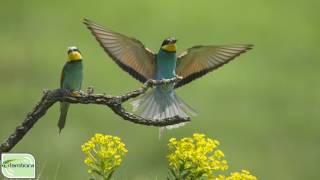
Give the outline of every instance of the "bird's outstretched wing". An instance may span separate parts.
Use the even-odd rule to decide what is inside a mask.
[[[184,78],[176,84],[175,89],[186,84],[220,67],[241,54],[252,48],[252,45],[224,45],[222,46],[195,46],[189,49],[182,53],[178,56],[177,61],[176,74]]]
[[[155,68],[155,54],[148,49],[139,41],[133,38],[128,37],[119,33],[112,31],[90,20],[85,19],[84,23],[87,27],[92,33],[108,55],[124,70],[126,71],[135,78],[143,83],[147,80],[154,78]]]

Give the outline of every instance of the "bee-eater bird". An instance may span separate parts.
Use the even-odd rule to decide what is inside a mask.
[[[60,86],[61,89],[67,89],[73,91],[79,91],[81,88],[82,83],[83,79],[83,70],[82,57],[80,51],[75,47],[69,47],[67,52],[68,56],[68,60],[65,64],[62,71],[61,75]],[[60,105],[60,116],[58,124],[59,129],[59,133],[64,128],[67,114],[69,107],[70,104],[66,102],[61,102]]]
[[[116,32],[97,24],[90,20],[85,19],[84,23],[92,33],[108,55],[124,70],[138,80],[143,83],[150,79],[154,79],[158,80],[172,78],[178,75],[184,78],[175,84],[159,85],[132,102],[134,109],[138,111],[139,115],[145,118],[155,120],[159,120],[176,116],[183,117],[187,117],[195,114],[191,107],[186,104],[182,99],[177,96],[174,90],[220,67],[236,57],[250,49],[253,46],[248,44],[232,45],[226,45],[218,46],[214,45],[204,46],[195,46],[190,48],[178,55],[176,53],[176,44],[177,40],[174,38],[168,38],[164,40],[157,55],[148,49],[139,41]]]

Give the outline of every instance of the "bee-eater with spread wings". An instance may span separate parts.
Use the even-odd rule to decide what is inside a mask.
[[[148,49],[139,41],[116,32],[97,24],[90,20],[84,20],[84,23],[92,33],[106,52],[120,67],[142,83],[146,82],[149,79],[156,79],[156,80],[172,78],[178,75],[184,78],[176,84],[160,85],[140,97],[133,102],[134,109],[138,110],[142,117],[154,120],[159,120],[176,116],[187,117],[196,113],[182,99],[177,96],[174,90],[218,68],[227,63],[239,55],[251,49],[252,45],[247,44],[235,45],[226,45],[218,46],[214,45],[204,46],[195,46],[176,56],[176,44],[177,40],[174,38],[168,38],[164,40],[157,55]]]

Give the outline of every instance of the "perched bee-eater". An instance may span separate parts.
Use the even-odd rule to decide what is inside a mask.
[[[174,90],[220,67],[236,57],[250,49],[253,45],[244,44],[215,46],[217,45],[201,46],[195,46],[178,55],[176,53],[177,48],[176,45],[177,40],[174,38],[168,38],[164,40],[157,55],[148,49],[139,41],[108,29],[89,20],[84,20],[84,23],[92,33],[103,48],[109,55],[122,69],[126,71],[135,78],[143,83],[150,79],[156,79],[156,80],[172,78],[177,75],[184,78],[176,84],[159,85],[132,102],[134,109],[138,111],[139,115],[145,118],[155,120],[159,120],[176,116],[187,117],[196,113],[182,99],[177,96]]]
[[[80,51],[75,47],[69,47],[67,52],[68,56],[68,60],[65,64],[62,71],[61,75],[60,88],[63,89],[68,89],[72,91],[79,91],[81,88],[82,83],[83,79],[83,70],[82,57]],[[61,102],[60,105],[60,116],[59,120],[58,125],[60,132],[64,128],[67,114],[68,110],[70,104],[66,102]]]

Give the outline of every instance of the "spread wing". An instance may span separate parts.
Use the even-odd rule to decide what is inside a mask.
[[[143,83],[147,80],[154,78],[155,68],[155,54],[148,49],[139,41],[133,38],[128,37],[119,33],[114,32],[100,25],[99,25],[92,21],[84,19],[84,23],[87,27],[92,33],[108,55],[124,70],[135,78]]]
[[[241,54],[252,48],[252,45],[226,45],[224,46],[196,46],[189,49],[182,53],[178,56],[177,61],[176,74],[183,77],[183,79],[175,85],[175,89],[186,84],[222,66]]]

